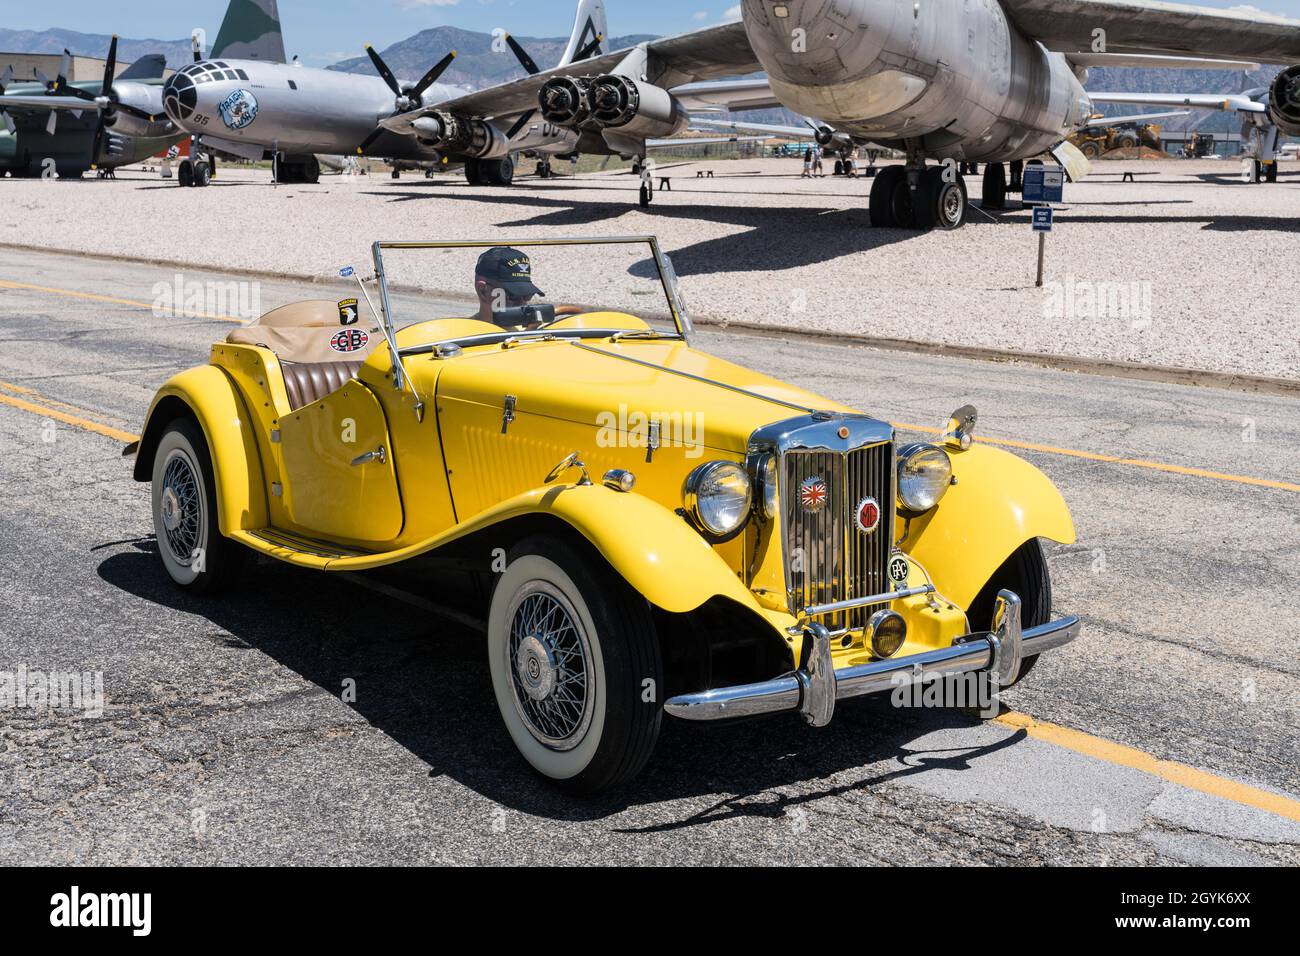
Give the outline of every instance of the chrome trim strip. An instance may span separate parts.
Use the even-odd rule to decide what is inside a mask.
[[[680,377],[715,386],[759,400],[801,411],[810,412],[814,410],[810,407],[794,404],[705,377],[696,375],[633,357],[614,353],[578,342],[573,342],[574,346],[581,349],[657,370]]]
[[[877,594],[831,603],[801,608],[796,616],[801,620],[805,619],[890,601],[922,594],[935,593],[934,585],[927,584],[907,589],[882,592]]]
[[[816,719],[833,716],[834,705],[826,696],[836,700],[893,690],[895,674],[911,673],[914,679],[988,670],[997,665],[1003,640],[992,634],[972,634],[959,639],[952,646],[909,656],[857,665],[830,672],[834,680],[827,677],[824,668],[804,668],[771,680],[675,696],[664,703],[665,712],[680,719],[708,721],[799,710],[813,726],[823,726]],[[1067,616],[1021,632],[1023,658],[1062,646],[1078,637],[1082,626],[1078,616]],[[822,663],[816,642],[810,660]],[[1014,640],[1009,633],[1003,637]]]

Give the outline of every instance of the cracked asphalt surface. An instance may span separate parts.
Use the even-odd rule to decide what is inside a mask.
[[[217,600],[187,597],[172,587],[156,556],[146,486],[132,482],[118,442],[9,404],[0,406],[0,671],[103,672],[103,717],[37,708],[0,709],[0,863],[974,863],[1059,864],[1300,863],[1300,822],[994,722],[981,724],[953,712],[908,712],[869,699],[841,705],[830,728],[811,730],[792,717],[731,726],[692,726],[669,720],[652,764],[629,788],[598,800],[574,801],[540,784],[517,757],[496,713],[478,634],[351,583],[269,561],[256,562],[238,590]],[[1039,451],[1020,451],[1058,483],[1075,513],[1079,542],[1049,551],[1057,610],[1083,616],[1084,637],[1045,659],[1004,701],[1013,710],[1297,801],[1300,668],[1294,634],[1300,611],[1300,492]],[[902,423],[935,426],[966,400],[979,405],[981,435],[1294,484],[1300,471],[1300,416],[1294,399],[897,353],[824,342],[704,331],[699,346]],[[68,404],[102,424],[133,434],[156,387],[174,371],[199,363],[230,324],[154,317],[147,309],[0,285],[0,393]],[[175,269],[0,249],[0,280],[148,302]],[[262,282],[263,307],[332,293],[309,283]]]

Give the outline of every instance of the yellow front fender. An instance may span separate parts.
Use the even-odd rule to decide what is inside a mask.
[[[642,494],[617,492],[600,485],[569,485],[531,490],[501,503],[440,535],[396,552],[328,560],[319,565],[329,571],[358,571],[399,562],[437,549],[467,536],[530,514],[557,517],[581,534],[634,589],[656,606],[674,614],[693,611],[715,596],[727,597],[763,616],[757,601],[717,552],[676,513]]]
[[[219,526],[222,533],[229,536],[238,531],[265,527],[270,523],[260,456],[255,439],[255,428],[234,383],[222,369],[209,365],[192,368],[174,376],[159,389],[148,412],[138,450],[134,476],[138,481],[149,481],[152,476],[154,454],[165,427],[177,417],[189,415],[196,419],[205,436],[215,475],[215,488]]]
[[[966,609],[992,575],[1017,548],[1031,538],[1042,537],[1068,544],[1076,540],[1073,522],[1063,497],[1046,475],[1025,460],[995,447],[976,444],[965,452],[951,452],[955,485],[951,486],[936,509],[913,521],[902,547],[927,569],[938,591],[957,605]]]

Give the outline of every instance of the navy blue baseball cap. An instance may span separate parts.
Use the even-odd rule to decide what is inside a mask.
[[[475,272],[476,277],[483,279],[493,286],[504,289],[509,295],[519,298],[544,297],[544,293],[532,283],[531,263],[529,257],[521,251],[510,247],[493,247],[482,254],[478,261]]]

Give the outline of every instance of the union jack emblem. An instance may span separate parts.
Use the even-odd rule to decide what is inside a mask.
[[[818,512],[826,507],[828,499],[828,491],[826,482],[819,476],[811,476],[803,480],[800,486],[800,500],[802,508],[809,512]]]

